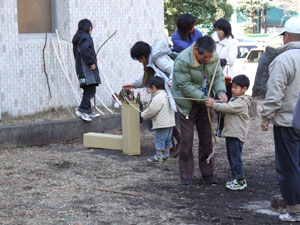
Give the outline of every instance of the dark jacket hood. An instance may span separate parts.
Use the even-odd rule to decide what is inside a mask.
[[[72,43],[75,45],[77,45],[81,38],[86,37],[90,37],[90,34],[88,32],[80,30],[81,31],[77,31],[72,40]]]

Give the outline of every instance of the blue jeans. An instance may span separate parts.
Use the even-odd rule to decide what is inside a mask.
[[[226,141],[227,155],[229,162],[233,178],[236,179],[245,179],[244,170],[242,160],[242,154],[243,142],[241,142],[238,138],[232,137],[226,137]]]
[[[155,129],[155,146],[156,150],[164,150],[168,148],[172,148],[173,147],[172,142],[172,132],[173,128],[171,127],[169,128],[161,128]]]
[[[296,133],[292,127],[286,127],[274,126],[275,155],[276,175],[280,186],[280,190],[288,208],[290,213],[300,213],[300,136],[296,134]]]

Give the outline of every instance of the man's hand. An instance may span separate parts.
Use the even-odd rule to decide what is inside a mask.
[[[172,81],[169,81],[168,84],[168,85],[171,89],[172,85]]]
[[[212,108],[214,104],[214,100],[215,101],[213,98],[209,98],[205,100],[205,102],[206,106]]]
[[[128,90],[134,88],[134,84],[125,84],[127,85],[123,85],[122,88],[124,90]]]
[[[265,122],[261,123],[262,132],[263,131],[268,131],[269,127],[269,124],[266,122]]]
[[[227,95],[223,93],[219,95],[218,94],[218,98],[222,101],[220,102],[225,103],[228,101]]]
[[[96,68],[95,64],[91,65],[91,70],[95,70]]]

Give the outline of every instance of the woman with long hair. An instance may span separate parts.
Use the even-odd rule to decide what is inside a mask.
[[[196,23],[196,19],[193,15],[189,14],[183,14],[178,18],[177,23],[177,29],[173,34],[171,38],[171,39],[173,43],[173,51],[178,53],[190,46],[200,37],[202,37],[202,33],[196,28],[195,29]]]
[[[224,18],[220,18],[213,25],[218,36],[215,38],[216,46],[216,51],[220,59],[220,64],[222,68],[225,79],[227,92],[228,100],[232,97],[231,89],[231,79],[236,75],[234,69],[234,63],[237,57],[238,52],[237,47],[237,43],[233,36],[231,26],[228,20]],[[219,124],[218,122],[218,127],[215,135],[221,137],[221,133],[224,126],[224,116],[219,114],[218,118]]]

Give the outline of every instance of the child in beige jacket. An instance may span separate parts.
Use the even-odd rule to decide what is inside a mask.
[[[152,127],[155,131],[155,140],[156,154],[151,158],[146,161],[153,162],[160,162],[169,158],[170,154],[170,148],[172,148],[172,130],[175,125],[175,119],[174,112],[171,107],[168,99],[166,91],[164,89],[165,85],[164,84],[164,80],[161,78],[156,76],[151,79],[149,83],[150,91],[154,96],[149,106],[141,115],[143,119],[151,119],[152,121],[153,127]]]
[[[245,142],[248,131],[248,128],[250,120],[249,116],[248,111],[251,101],[251,97],[244,94],[248,89],[250,83],[248,77],[244,75],[238,75],[233,78],[232,83],[232,94],[233,96],[228,103],[216,103],[214,99],[210,98],[206,100],[206,106],[214,109],[219,112],[225,113],[224,128],[222,132],[222,136],[226,138],[227,155],[233,177],[233,180],[226,183],[226,188],[233,190],[241,190],[247,188],[242,160],[242,153],[243,143]]]

